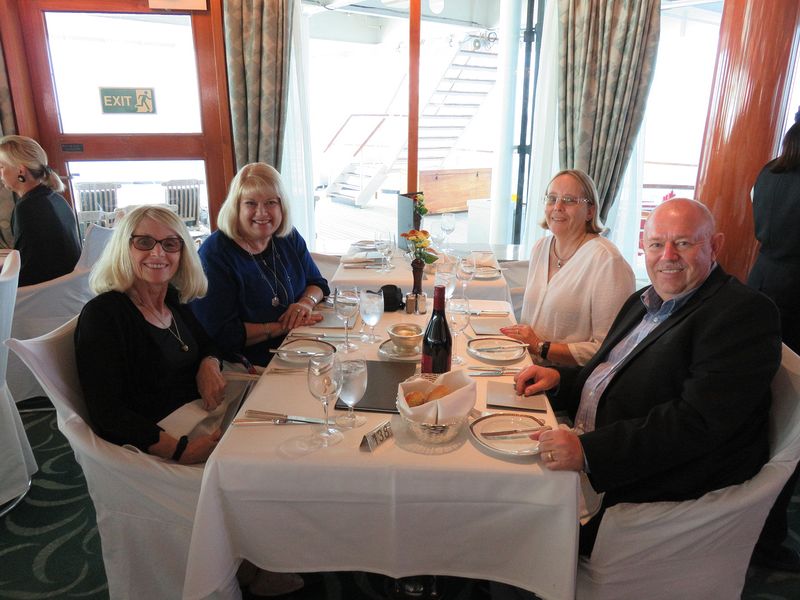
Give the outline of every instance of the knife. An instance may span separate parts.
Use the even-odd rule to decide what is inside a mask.
[[[529,344],[515,344],[511,345],[500,346],[484,347],[477,347],[473,349],[477,352],[505,352],[521,348],[527,348]]]
[[[497,310],[475,309],[471,309],[469,313],[473,316],[507,316],[509,313],[509,311],[503,310]]]
[[[324,424],[324,419],[310,417],[289,415],[249,409],[245,411],[245,421],[251,420],[254,421],[259,420],[267,422],[271,421],[280,422],[294,422],[320,424]]]
[[[540,427],[506,430],[483,432],[479,435],[486,438],[494,438],[528,435],[531,433],[546,429],[549,430],[550,426],[540,426]]]

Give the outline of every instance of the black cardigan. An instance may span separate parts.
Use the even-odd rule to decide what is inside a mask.
[[[117,444],[131,444],[144,451],[158,441],[160,430],[156,423],[184,404],[200,397],[196,384],[196,372],[203,357],[217,354],[212,342],[190,310],[179,303],[176,291],[170,288],[165,302],[189,329],[195,346],[200,346],[193,366],[178,373],[167,373],[162,352],[148,332],[149,325],[127,295],[117,292],[103,293],[86,304],[80,315],[75,334],[76,359],[79,377],[93,429],[103,438]]]

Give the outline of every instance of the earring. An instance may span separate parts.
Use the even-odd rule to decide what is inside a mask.
[[[26,181],[26,179],[21,173],[17,178],[20,183],[25,183]]]

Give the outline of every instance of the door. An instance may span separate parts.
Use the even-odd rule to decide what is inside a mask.
[[[209,0],[207,11],[149,10],[146,0],[2,0],[6,23],[2,29],[9,73],[20,133],[37,138],[48,153],[51,167],[70,178],[71,197],[79,212],[99,218],[115,209],[138,204],[170,203],[198,236],[210,229],[234,172],[225,71],[221,8],[221,0]]]

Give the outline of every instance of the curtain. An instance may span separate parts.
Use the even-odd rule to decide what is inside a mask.
[[[559,87],[559,156],[561,168],[582,168],[595,180],[600,197],[600,215],[604,222],[616,196],[624,170],[643,119],[647,94],[653,79],[660,27],[660,0],[559,0],[560,41],[559,62],[561,77]]]
[[[249,163],[259,161],[268,163],[280,170],[286,118],[286,103],[288,87],[290,40],[294,0],[224,0],[223,7],[225,42],[234,148],[237,169]]]
[[[15,124],[9,84],[2,47],[0,44],[0,136],[16,133]],[[10,220],[14,205],[11,192],[0,185],[0,247],[13,247],[13,243],[10,226]]]

